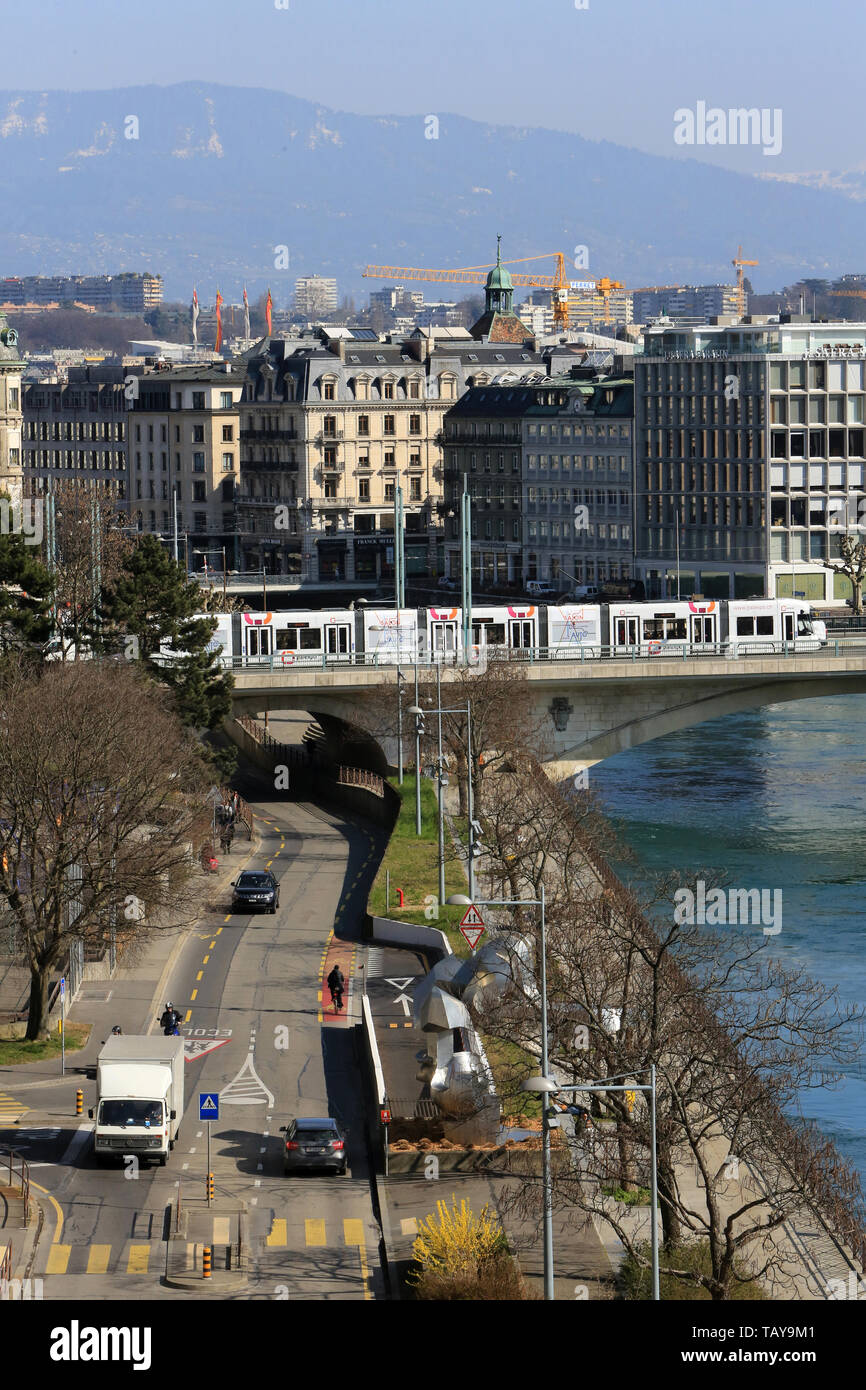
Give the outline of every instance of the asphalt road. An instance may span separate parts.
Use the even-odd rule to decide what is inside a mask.
[[[34,1172],[63,1218],[39,1245],[33,1276],[42,1278],[45,1299],[161,1298],[370,1299],[382,1293],[361,1108],[361,1087],[351,1025],[359,1015],[352,973],[364,964],[364,946],[354,946],[383,843],[379,832],[346,823],[311,806],[262,798],[261,784],[241,787],[255,812],[262,846],[249,867],[271,866],[281,885],[280,907],[275,915],[232,916],[228,901],[188,935],[165,991],[184,1015],[184,1035],[209,1051],[185,1066],[185,1111],[176,1146],[165,1168],[98,1168],[89,1152],[90,1122],[75,1131],[37,1124],[22,1134]],[[236,1239],[239,1212],[243,1211],[251,1267],[247,1276],[222,1273],[217,1285],[166,1286],[166,1241],[180,1196],[191,1260],[195,1243],[213,1243],[217,1250]],[[281,1126],[292,1116],[334,1115],[348,1129],[349,1175],[283,1175]],[[349,981],[348,1014],[337,1018],[321,999],[321,970],[336,954]],[[211,1126],[211,1167],[217,1200],[209,1212],[206,1206],[207,1126],[198,1120],[198,1092],[220,1093],[220,1119]],[[96,1096],[93,1080],[83,1082],[85,1112]],[[38,1099],[39,1110],[51,1111],[51,1087]]]

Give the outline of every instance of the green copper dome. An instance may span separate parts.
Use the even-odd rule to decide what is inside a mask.
[[[497,245],[497,264],[490,272],[487,278],[485,286],[487,290],[513,291],[513,283],[511,275],[507,269],[501,262],[501,235]]]

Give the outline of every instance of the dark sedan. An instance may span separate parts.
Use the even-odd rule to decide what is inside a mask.
[[[272,873],[264,871],[243,871],[232,885],[233,892],[232,903],[232,910],[266,910],[274,914],[279,906],[279,886]]]
[[[284,1173],[306,1169],[321,1168],[330,1169],[342,1175],[347,1171],[346,1137],[335,1120],[329,1117],[294,1119],[286,1126],[280,1126],[280,1132],[285,1134]]]

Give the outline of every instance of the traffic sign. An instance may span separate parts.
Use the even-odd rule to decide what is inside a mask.
[[[482,917],[478,909],[475,904],[471,904],[461,920],[460,924],[460,928],[467,927],[479,927],[483,930],[485,925]]]
[[[484,925],[480,927],[460,927],[461,932],[473,951],[474,951],[484,931]]]
[[[199,1116],[200,1120],[219,1120],[219,1096],[211,1093],[199,1093]]]

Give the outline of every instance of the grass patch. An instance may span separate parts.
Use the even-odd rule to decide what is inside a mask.
[[[55,1030],[47,1040],[10,1039],[0,1040],[0,1065],[11,1065],[42,1060],[61,1056],[61,1041],[59,1032]],[[66,1053],[79,1050],[87,1044],[92,1030],[92,1024],[66,1022]]]
[[[437,907],[437,917],[425,916],[424,898],[431,895],[438,903],[438,803],[433,783],[423,777],[421,781],[421,837],[416,835],[415,810],[415,777],[407,772],[402,787],[391,783],[401,798],[400,812],[368,900],[368,910],[372,915],[387,916],[395,920],[430,926],[442,930],[447,936],[453,952],[459,956],[469,956],[469,947],[458,928],[466,909],[458,907]],[[445,830],[445,879],[446,895],[467,893],[467,880],[461,863],[456,857],[447,824]],[[391,892],[390,907],[386,907],[386,871],[390,871]],[[402,889],[407,907],[399,910],[397,889]]]
[[[651,1198],[650,1189],[641,1187],[633,1191],[626,1190],[619,1186],[610,1185],[602,1187],[602,1194],[612,1197],[628,1206],[643,1205],[649,1205]]]
[[[497,1097],[501,1100],[504,1114],[537,1120],[541,1118],[541,1100],[540,1095],[519,1091],[521,1080],[540,1072],[540,1062],[515,1044],[501,1039],[482,1035],[483,1045],[494,1077]]]
[[[672,1276],[665,1271],[672,1265],[706,1274],[710,1274],[711,1266],[708,1240],[703,1240],[679,1246],[670,1252],[661,1249],[659,1254],[660,1276],[659,1280],[660,1298],[665,1301],[711,1301],[710,1291],[688,1280]],[[650,1268],[641,1268],[632,1257],[628,1256],[622,1266],[621,1273],[626,1300],[652,1300],[652,1274]],[[761,1301],[767,1299],[767,1294],[758,1281],[748,1280],[733,1285],[730,1295],[731,1301]],[[641,1253],[650,1260],[650,1245],[647,1241],[641,1248]],[[746,1272],[740,1265],[737,1270],[741,1276]]]

